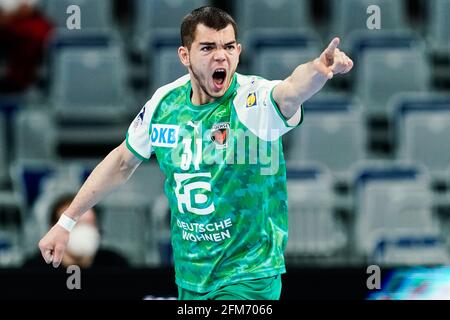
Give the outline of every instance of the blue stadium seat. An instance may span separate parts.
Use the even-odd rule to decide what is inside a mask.
[[[11,174],[14,191],[21,195],[24,207],[29,210],[34,206],[37,199],[43,194],[53,194],[62,191],[72,191],[81,185],[85,178],[84,171],[86,167],[91,168],[92,164],[85,162],[76,163],[68,162],[60,163],[55,160],[35,159],[19,159],[12,165]]]
[[[24,182],[25,194],[29,197],[27,214],[25,217],[24,230],[25,254],[32,255],[35,251],[36,245],[40,239],[48,230],[50,223],[51,208],[55,201],[61,197],[70,194],[75,194],[79,189],[83,181],[83,174],[86,169],[87,164],[74,162],[47,162],[43,161],[39,162],[21,161],[16,167],[18,177]]]
[[[154,236],[154,240],[156,243],[157,251],[149,251],[147,254],[146,261],[147,265],[172,266],[173,264],[173,250],[171,244],[171,214],[168,200],[165,194],[161,193],[153,202],[151,214],[152,223],[157,231]]]
[[[16,193],[8,191],[0,191],[0,267],[11,268],[20,266],[24,257],[23,242],[23,208],[20,199]]]

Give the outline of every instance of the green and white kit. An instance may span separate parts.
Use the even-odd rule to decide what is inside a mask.
[[[221,98],[212,103],[196,106],[191,103],[191,83],[188,75],[158,89],[150,100],[146,103],[128,129],[126,144],[139,159],[148,160],[153,153],[166,177],[165,188],[171,211],[171,233],[177,286],[188,290],[201,293],[214,290],[224,285],[247,280],[274,276],[285,272],[283,252],[286,245],[288,228],[286,179],[286,170],[281,141],[281,136],[299,124],[303,118],[302,107],[288,122],[282,116],[272,97],[273,87],[281,81],[269,81],[258,77],[235,74],[229,89]]]

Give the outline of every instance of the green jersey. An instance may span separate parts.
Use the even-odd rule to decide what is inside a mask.
[[[269,81],[258,77],[235,74],[232,83],[224,96],[211,103],[195,106],[191,103],[191,86],[189,74],[157,90],[151,99],[144,106],[130,126],[127,135],[127,146],[137,157],[144,160],[155,154],[160,167],[166,176],[165,189],[171,211],[171,235],[177,285],[188,290],[199,292],[207,292],[224,285],[246,280],[273,276],[285,272],[284,257],[288,228],[286,178],[286,170],[280,137],[302,121],[302,107],[288,122],[281,114],[272,97],[272,90],[279,81]]]

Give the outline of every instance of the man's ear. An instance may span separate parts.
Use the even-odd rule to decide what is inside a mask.
[[[238,63],[240,60],[240,56],[242,52],[242,45],[239,43],[237,43],[238,58]]]
[[[178,55],[181,62],[184,66],[188,67],[190,66],[189,59],[189,52],[187,48],[188,47],[180,46],[178,49]]]

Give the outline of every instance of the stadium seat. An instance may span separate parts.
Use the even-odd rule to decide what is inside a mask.
[[[419,163],[427,167],[431,174],[437,176],[441,176],[445,173],[450,162],[450,147],[448,144],[448,138],[450,135],[450,96],[446,95],[429,95],[403,95],[402,98],[398,97],[392,107],[393,111],[396,129],[397,157],[402,160]]]
[[[347,237],[344,231],[343,226],[333,215],[333,205],[334,201],[331,176],[325,169],[317,165],[289,165],[287,173],[287,182],[289,198],[289,238],[286,250],[286,255],[294,257],[298,256],[325,257],[333,255],[336,251],[345,247],[347,243]]]
[[[93,1],[89,0],[46,0],[43,10],[52,20],[58,31],[66,31],[66,36],[78,36],[80,33],[96,31],[104,31],[108,32],[113,26],[112,19],[112,6],[113,2],[109,0],[97,0]],[[73,14],[74,10],[69,10],[72,5],[78,6],[80,10],[80,29],[67,29],[67,19]]]
[[[427,264],[444,263],[448,260],[444,244],[441,242],[438,222],[432,214],[432,196],[429,187],[429,177],[424,169],[412,165],[392,164],[365,164],[357,169],[355,173],[355,185],[357,214],[355,227],[356,233],[356,245],[358,252],[367,257],[368,261],[383,264]]]
[[[393,31],[403,30],[408,28],[406,21],[406,10],[404,1],[378,0],[331,0],[330,4],[331,20],[329,33],[331,38],[333,36],[337,36],[347,40],[352,32],[368,31],[368,34],[387,30],[392,32]],[[377,5],[380,9],[380,18],[381,22],[380,29],[369,30],[367,26],[367,21],[372,13],[367,13],[367,9],[372,5]]]
[[[306,32],[303,30],[298,30],[294,29],[284,30],[277,28],[267,28],[259,30],[250,30],[246,35],[246,39],[244,39],[242,55],[244,61],[248,61],[249,73],[262,76],[268,79],[283,79],[293,71],[295,67],[302,63],[306,62],[317,55],[322,45],[319,36],[313,32]]]
[[[428,38],[434,50],[440,53],[444,53],[447,55],[449,54],[450,46],[450,35],[448,31],[450,28],[450,1],[446,0],[432,0],[426,2],[428,6]]]
[[[424,92],[429,88],[430,80],[430,69],[424,49],[419,46],[415,48],[404,48],[366,49],[361,55],[359,66],[356,70],[356,92],[365,107],[365,111],[370,114],[385,114],[387,110],[387,103],[389,99],[399,92]]]
[[[207,0],[134,0],[134,15],[135,19],[134,24],[134,41],[136,46],[142,50],[147,48],[148,41],[152,42],[153,34],[164,30],[172,30],[179,32],[181,22],[184,16],[194,9],[211,3]]]
[[[292,30],[312,30],[310,2],[306,0],[249,0],[243,1],[237,0],[233,0],[234,16],[239,27],[242,32],[240,38],[246,44],[247,35],[255,30],[260,30],[277,28],[285,31]]]
[[[19,159],[12,164],[11,169],[11,174],[13,185],[13,189],[22,196],[23,206],[29,211],[35,204],[36,200],[40,197],[41,193],[54,193],[72,191],[76,190],[84,180],[86,176],[86,170],[91,168],[94,165],[88,161],[71,161],[59,162],[55,160],[37,159]]]
[[[148,251],[156,251],[156,244],[153,240],[156,231],[151,223],[150,214],[150,207],[144,193],[139,194],[122,191],[115,192],[106,198],[98,205],[101,213],[102,246],[111,248],[118,251],[126,257],[135,266],[141,266],[145,264]]]
[[[319,162],[325,165],[336,175],[346,176],[352,165],[365,158],[365,138],[366,134],[364,129],[360,107],[345,96],[328,95],[321,95],[304,103],[304,114],[305,120],[298,129],[289,134],[287,138],[289,143],[289,148],[287,152],[287,159],[290,161],[298,161],[307,162],[314,161]]]
[[[117,190],[99,203],[102,214],[101,224],[103,233],[103,245],[118,250],[128,257],[132,264],[141,266],[145,264],[153,265],[159,261],[157,258],[157,246],[160,233],[164,231],[157,229],[155,224],[156,220],[151,211],[155,201],[163,191],[164,176],[161,172],[158,165],[155,161],[152,160],[148,163],[142,163],[136,170],[131,178]]]
[[[178,48],[180,45],[179,32],[167,31],[161,31],[154,34],[154,37],[152,41],[148,43],[147,57],[149,62],[149,68],[148,72],[149,78],[149,97],[160,87],[174,81],[180,77],[188,73],[187,69],[181,62],[178,56]]]
[[[71,120],[84,120],[98,122],[120,120],[126,110],[126,84],[124,58],[119,48],[102,48],[96,49],[68,48],[62,51],[56,57],[52,88],[52,102],[58,117]]]
[[[52,114],[47,110],[41,110],[28,108],[17,112],[14,118],[14,125],[13,129],[15,148],[15,160],[30,160],[37,159],[44,160],[51,160],[56,158],[56,143],[57,141],[56,128]]]

